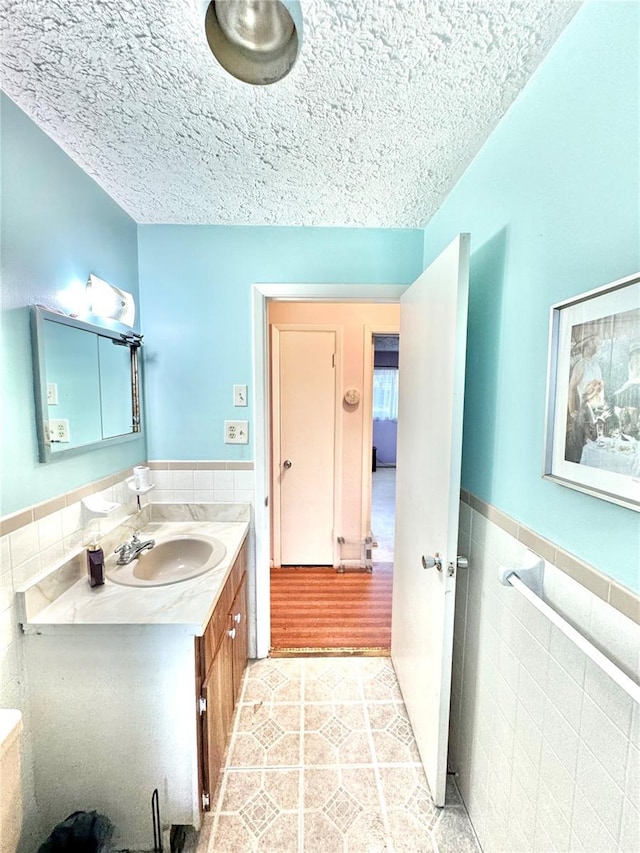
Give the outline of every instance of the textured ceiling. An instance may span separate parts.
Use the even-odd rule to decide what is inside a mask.
[[[196,223],[270,225],[424,227],[574,13],[578,4],[557,0],[303,0],[304,28],[302,55],[289,76],[273,86],[253,87],[227,76],[208,50],[198,0],[1,0],[3,90],[139,223]]]

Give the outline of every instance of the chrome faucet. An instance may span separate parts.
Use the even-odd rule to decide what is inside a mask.
[[[138,558],[143,551],[152,549],[155,545],[155,540],[152,539],[144,541],[140,541],[136,532],[130,542],[124,542],[115,549],[114,553],[120,554],[117,561],[117,565],[125,565],[130,563],[134,560]]]

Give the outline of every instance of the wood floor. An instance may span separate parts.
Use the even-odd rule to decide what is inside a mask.
[[[341,574],[329,567],[286,567],[271,570],[271,648],[274,656],[294,650],[308,653],[335,650],[383,654],[390,651],[391,628],[392,563],[375,563],[372,573],[350,571]]]

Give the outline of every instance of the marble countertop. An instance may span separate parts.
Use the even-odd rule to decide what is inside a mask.
[[[165,586],[145,587],[124,586],[106,578],[104,586],[90,588],[85,575],[58,594],[51,595],[52,584],[41,582],[22,592],[24,614],[34,614],[25,617],[23,624],[26,633],[57,633],[69,630],[70,626],[90,626],[97,628],[108,626],[135,627],[166,625],[181,629],[185,633],[202,635],[249,529],[247,521],[189,521],[151,521],[139,531],[140,538],[162,538],[174,535],[196,534],[215,537],[226,547],[226,555],[218,565],[206,573],[194,578]],[[106,562],[107,571],[115,557],[110,557]]]

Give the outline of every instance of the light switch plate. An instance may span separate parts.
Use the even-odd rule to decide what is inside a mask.
[[[47,401],[48,405],[58,405],[58,387],[56,383],[47,383]]]
[[[240,384],[233,386],[233,402],[234,406],[239,407],[247,406],[247,385]]]
[[[248,421],[244,420],[226,420],[224,423],[224,442],[228,444],[248,444]]]

